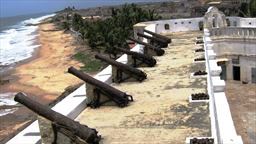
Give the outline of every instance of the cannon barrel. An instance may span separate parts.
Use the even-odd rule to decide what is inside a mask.
[[[129,101],[132,101],[132,96],[128,95],[125,93],[113,87],[90,76],[80,71],[79,71],[73,67],[69,67],[71,68],[68,68],[68,72],[72,74],[81,79],[87,83],[88,83],[94,86],[99,90],[104,92],[109,99],[110,99],[116,103],[121,107],[123,107],[127,105]]]
[[[147,43],[143,42],[139,40],[137,40],[133,38],[127,38],[130,40],[143,45],[147,48],[149,48],[155,51],[158,56],[162,56],[165,52],[163,49],[157,48]]]
[[[145,74],[143,71],[142,71],[138,69],[134,68],[130,66],[116,61],[101,55],[96,54],[95,57],[95,58],[106,62],[118,68],[119,70],[120,68],[123,72],[136,77],[139,81],[141,81],[147,78],[146,72]]]
[[[43,117],[55,123],[65,127],[66,129],[70,131],[75,132],[76,136],[77,136],[86,141],[87,143],[92,144],[98,144],[100,140],[100,136],[97,135],[97,131],[79,123],[61,114],[56,112],[49,108],[29,98],[22,93],[21,92],[17,94],[16,94],[14,98],[14,100],[22,104],[34,112]]]
[[[169,38],[156,33],[152,32],[148,30],[145,30],[144,28],[144,32],[151,34],[151,35],[159,38],[164,40],[168,43],[171,43],[171,39]]]
[[[116,48],[116,50],[127,54],[128,55],[130,55],[135,58],[140,60],[146,64],[151,67],[155,66],[156,62],[156,60],[151,56],[150,56],[136,52],[127,50],[122,48]]]
[[[68,70],[68,72],[72,74],[86,82],[92,85],[96,86],[100,88],[104,91],[108,93],[112,93],[111,94],[119,97],[123,97],[127,96],[127,94],[119,90],[114,88],[114,87],[109,86],[109,85],[94,78],[93,78],[90,76],[80,71],[79,71],[73,67],[70,67]]]
[[[158,43],[162,46],[167,47],[168,46],[168,42],[165,40],[161,39],[157,37],[152,37],[138,32],[137,35],[137,36],[147,38],[145,39],[149,39]]]

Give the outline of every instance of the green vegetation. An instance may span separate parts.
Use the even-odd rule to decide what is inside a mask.
[[[251,17],[256,17],[256,0],[251,0],[249,6],[249,12]]]
[[[112,8],[112,16],[109,18],[103,18],[96,20],[92,19],[84,20],[81,15],[74,13],[72,17],[71,24],[72,29],[80,33],[80,38],[84,41],[90,46],[92,50],[109,54],[110,57],[116,58],[117,52],[113,48],[118,47],[127,48],[128,46],[126,40],[129,36],[133,36],[133,25],[140,22],[147,21],[155,20],[161,18],[155,12],[154,10],[144,10],[138,7],[134,4],[124,4],[121,9],[116,9]],[[69,24],[62,24],[65,28]]]
[[[251,0],[249,4],[245,3],[242,3],[240,8],[239,11],[239,16],[246,17],[256,17],[256,0]]]
[[[94,59],[91,55],[83,53],[84,52],[79,52],[75,54],[74,57],[77,60],[84,64],[85,65],[79,68],[83,71],[90,72],[95,72],[101,69],[103,65],[102,64],[99,60]]]

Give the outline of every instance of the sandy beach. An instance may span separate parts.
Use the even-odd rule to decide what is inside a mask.
[[[82,64],[76,61],[71,58],[75,51],[76,46],[74,43],[74,38],[71,34],[56,30],[55,26],[49,22],[45,24],[41,24],[38,31],[39,35],[38,42],[41,46],[35,53],[33,57],[30,61],[26,61],[19,65],[12,71],[7,74],[8,75],[3,78],[8,80],[8,83],[1,84],[0,89],[0,93],[9,93],[14,94],[18,92],[24,92],[29,96],[43,104],[47,104],[58,97],[67,87],[81,83],[81,81],[75,77],[67,73],[67,69],[71,66],[80,67]],[[15,106],[18,110],[11,114],[6,115],[0,117],[1,124],[0,129],[0,144],[5,137],[9,136],[23,125],[33,119],[34,114],[22,106]],[[0,110],[6,109],[6,106],[0,106]]]

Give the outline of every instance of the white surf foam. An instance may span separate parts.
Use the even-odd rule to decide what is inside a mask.
[[[10,109],[6,109],[0,110],[0,117],[8,114],[14,113],[18,108],[12,108]]]
[[[3,93],[1,94],[0,95],[0,106],[17,106],[17,105],[18,103],[14,101],[14,95],[17,93]],[[19,109],[17,107],[15,108],[10,108],[0,109],[0,117],[5,115],[13,113],[17,110]]]
[[[5,106],[3,105],[11,106],[15,105],[18,103],[14,101],[14,95],[17,93],[0,93],[0,106]]]
[[[33,18],[26,20],[22,22],[15,28],[10,29],[2,31],[0,34],[0,65],[9,65],[19,61],[24,60],[31,57],[34,50],[40,46],[41,45],[35,44],[35,39],[38,35],[36,33],[37,28],[38,30],[38,26],[28,25],[29,24],[37,24],[41,21],[47,18],[54,16],[56,14],[50,14],[52,15],[48,15],[37,18]]]

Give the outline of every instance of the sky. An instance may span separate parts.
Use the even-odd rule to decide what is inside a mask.
[[[66,7],[70,6],[74,6],[79,9],[82,8],[95,7],[107,5],[116,5],[125,3],[140,2],[151,2],[155,0],[0,0],[0,17],[8,17],[13,16],[30,14],[39,13],[44,13],[53,12],[64,9]],[[163,0],[158,0],[161,1],[165,1]]]

